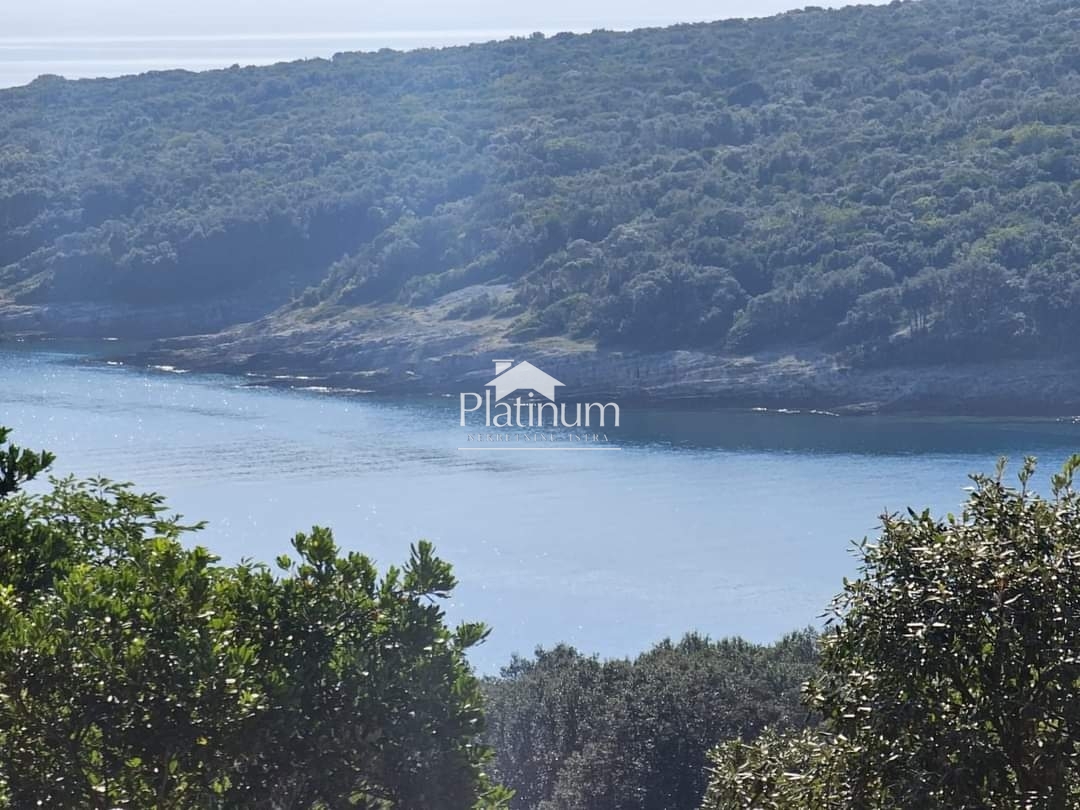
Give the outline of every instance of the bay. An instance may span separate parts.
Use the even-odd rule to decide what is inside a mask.
[[[881,512],[928,507],[940,513],[961,508],[969,471],[991,472],[998,457],[1039,456],[1041,485],[1080,444],[1080,424],[1064,419],[957,419],[884,416],[835,417],[824,414],[623,405],[621,428],[609,432],[616,452],[466,452],[455,398],[396,399],[305,390],[305,380],[293,380],[294,390],[252,386],[250,379],[108,365],[116,343],[0,343],[0,423],[13,428],[17,444],[56,451],[55,474],[102,475],[166,494],[172,507],[190,519],[210,522],[197,540],[229,561],[247,558],[268,561],[289,550],[290,536],[315,524],[331,526],[341,546],[370,554],[382,567],[406,560],[411,542],[427,537],[453,565],[461,583],[448,607],[452,620],[483,620],[493,626],[492,637],[472,657],[482,671],[493,672],[513,654],[564,641],[605,656],[632,655],[664,637],[692,631],[767,641],[816,621],[845,577],[856,572],[851,541],[874,534]]]

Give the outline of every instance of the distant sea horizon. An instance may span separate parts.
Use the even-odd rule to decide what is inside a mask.
[[[59,75],[69,79],[105,78],[176,69],[199,71],[228,68],[233,65],[254,66],[317,58],[329,58],[336,53],[355,51],[408,50],[459,46],[531,35],[535,30],[499,28],[279,34],[132,35],[122,36],[0,36],[0,89],[25,85],[42,75]],[[600,28],[619,30],[674,24],[674,21],[644,20],[612,28],[604,25],[556,27],[539,30],[547,36],[566,31],[582,33]]]

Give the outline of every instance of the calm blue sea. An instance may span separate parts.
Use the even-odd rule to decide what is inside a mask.
[[[109,476],[168,494],[172,506],[190,518],[210,521],[199,541],[227,559],[270,559],[287,549],[291,535],[316,523],[333,527],[340,544],[370,554],[383,566],[406,559],[410,542],[428,537],[455,566],[462,583],[449,608],[454,619],[482,619],[495,627],[491,639],[474,657],[479,668],[492,672],[512,654],[563,640],[604,655],[634,654],[657,640],[693,629],[717,636],[736,634],[763,641],[815,621],[845,576],[855,572],[850,542],[874,532],[881,511],[928,506],[941,512],[960,508],[969,471],[991,471],[998,456],[1037,455],[1043,461],[1042,480],[1080,445],[1080,426],[1069,420],[984,420],[851,417],[726,410],[623,407],[623,426],[610,436],[622,449],[615,452],[463,453],[456,400],[437,397],[401,401],[252,387],[242,378],[141,370],[106,364],[100,355],[116,344],[70,345],[0,343],[0,423],[15,428],[18,442],[58,452],[57,473]]]
[[[54,74],[73,79],[122,76],[154,70],[184,69],[193,71],[226,68],[232,65],[263,65],[316,57],[327,58],[338,52],[373,51],[385,48],[400,50],[461,45],[530,35],[528,30],[490,29],[390,31],[315,34],[265,35],[86,37],[11,37],[0,35],[0,88],[26,84],[41,74]]]

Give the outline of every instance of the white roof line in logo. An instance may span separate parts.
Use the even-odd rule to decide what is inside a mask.
[[[513,361],[495,361],[497,374],[494,379],[487,383],[484,387],[495,387],[496,402],[517,390],[532,390],[549,400],[555,401],[555,387],[564,387],[564,384],[527,361],[522,362],[509,368],[504,367]]]

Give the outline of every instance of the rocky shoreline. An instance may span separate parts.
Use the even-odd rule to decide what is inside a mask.
[[[696,351],[631,352],[604,350],[588,344],[554,338],[514,344],[504,339],[505,323],[449,320],[416,311],[373,311],[314,322],[291,321],[278,314],[211,334],[157,339],[144,349],[120,357],[129,364],[244,375],[259,385],[326,389],[369,394],[448,394],[481,390],[494,375],[494,359],[529,360],[565,384],[560,397],[677,403],[700,402],[724,406],[825,410],[840,414],[885,413],[985,416],[1070,416],[1080,413],[1080,363],[1051,358],[871,369],[853,368],[827,352],[809,349],[735,356]],[[63,337],[148,338],[154,321],[147,312],[130,321],[120,313],[61,312],[9,307],[0,313],[0,330],[10,336],[19,333]],[[180,313],[170,310],[157,322],[174,335],[181,324]],[[187,323],[197,329],[206,319],[201,317]]]
[[[1080,366],[1060,360],[1016,361],[958,366],[946,365],[865,370],[849,368],[829,355],[812,351],[736,357],[689,351],[642,353],[557,348],[538,344],[508,345],[495,350],[453,351],[417,355],[413,348],[391,344],[356,353],[347,367],[337,367],[323,355],[267,348],[249,354],[209,351],[207,346],[164,346],[129,359],[144,364],[168,364],[189,370],[245,374],[262,385],[329,389],[372,394],[448,394],[481,390],[493,376],[495,359],[528,360],[567,385],[559,394],[568,399],[617,399],[624,402],[709,403],[717,406],[813,409],[843,414],[896,413],[980,416],[1071,416],[1080,413]]]

